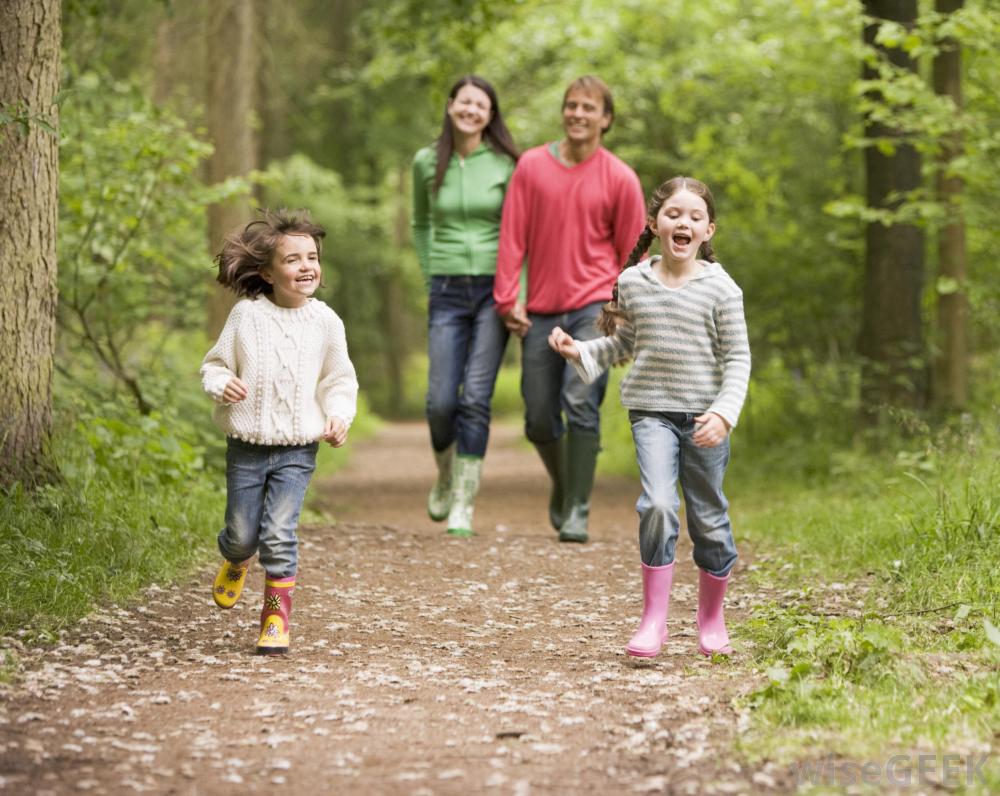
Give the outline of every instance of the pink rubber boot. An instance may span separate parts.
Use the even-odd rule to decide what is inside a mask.
[[[667,629],[666,625],[674,564],[657,567],[646,566],[643,562],[642,567],[643,591],[643,611],[639,627],[626,647],[627,655],[648,658],[657,656],[667,637]]]
[[[724,617],[723,604],[730,574],[720,577],[699,569],[699,602],[696,616],[699,640],[699,650],[703,655],[723,654],[727,655],[732,653]]]
[[[265,577],[264,605],[261,614],[261,626],[257,649],[257,654],[283,654],[288,652],[290,635],[290,617],[292,606],[292,599],[295,583],[295,576],[278,579]]]

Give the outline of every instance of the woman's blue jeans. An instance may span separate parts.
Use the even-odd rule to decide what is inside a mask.
[[[737,558],[728,511],[728,503],[721,488],[729,458],[729,439],[716,447],[702,448],[695,445],[692,438],[696,428],[694,421],[695,414],[630,410],[629,417],[637,455],[642,491],[636,505],[639,516],[640,559],[648,566],[663,566],[673,562],[679,529],[680,498],[677,489],[678,480],[684,496],[688,531],[694,546],[694,560],[700,568],[714,575],[723,576],[729,572]]]
[[[564,433],[566,424],[572,430],[600,434],[600,407],[605,395],[608,379],[606,370],[593,384],[586,384],[577,373],[575,368],[549,346],[548,337],[554,327],[558,326],[577,340],[589,340],[602,336],[595,324],[604,302],[596,302],[575,310],[557,314],[530,314],[531,326],[522,342],[522,367],[521,390],[525,405],[525,435],[532,443],[546,443],[558,439]]]
[[[492,396],[509,334],[496,312],[493,297],[494,276],[432,276],[428,313],[429,369],[426,413],[434,449],[442,452],[456,441],[458,454],[484,456],[488,444]]]
[[[297,524],[307,488],[315,467],[318,443],[303,445],[257,445],[229,437],[227,441],[226,467],[227,483],[227,502],[224,528],[218,536],[218,546],[223,558],[238,564],[259,552],[260,563],[270,578],[285,578],[295,575],[297,568]]]

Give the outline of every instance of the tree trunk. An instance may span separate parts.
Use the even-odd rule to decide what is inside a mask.
[[[921,307],[924,264],[924,238],[922,230],[915,224],[871,222],[866,228],[865,282],[862,326],[859,347],[864,360],[861,391],[863,421],[872,423],[886,406],[921,409],[926,403],[927,381]],[[915,147],[900,131],[869,118],[865,120],[865,138],[892,140],[893,150],[890,154],[871,144],[865,151],[868,207],[896,210],[903,204],[905,196],[921,185],[920,157]],[[875,18],[875,22],[865,26],[864,41],[897,66],[916,71],[916,62],[903,50],[874,45],[879,20],[891,20],[910,27],[917,19],[917,0],[865,0],[865,13]],[[878,72],[866,62],[862,73],[865,80],[878,78]]]
[[[943,140],[937,180],[938,199],[946,209],[947,224],[941,229],[938,244],[938,349],[935,363],[934,398],[936,404],[945,409],[955,410],[963,408],[968,399],[969,308],[966,290],[967,263],[964,219],[961,202],[963,183],[961,178],[949,172],[952,164],[964,151],[961,133],[956,131],[947,135]],[[956,39],[946,38],[939,43],[941,49],[935,57],[933,65],[933,84],[936,93],[951,99],[957,112],[962,109],[961,45]],[[936,0],[935,11],[947,15],[962,8],[965,0]]]
[[[208,93],[207,108],[209,135],[215,149],[208,165],[208,178],[211,183],[218,183],[235,176],[244,176],[257,166],[253,129],[256,61],[254,57],[255,3],[239,0],[217,0],[211,7],[207,29],[208,43]],[[214,255],[220,248],[225,235],[251,220],[252,204],[248,197],[242,196],[210,207],[208,213],[209,248]],[[214,283],[208,304],[208,331],[211,338],[218,335],[234,302],[233,294]]]
[[[51,401],[57,292],[56,240],[58,207],[58,136],[43,125],[58,129],[58,109],[54,102],[60,79],[61,15],[60,0],[4,0],[0,5],[0,109],[24,121],[0,124],[0,274],[0,389],[0,487],[18,482],[31,486],[51,480],[57,475],[48,445],[52,422]]]

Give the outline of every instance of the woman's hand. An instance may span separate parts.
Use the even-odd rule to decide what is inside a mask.
[[[579,363],[581,359],[580,353],[575,340],[558,326],[553,328],[548,338],[548,342],[551,348],[565,358]]]
[[[531,323],[524,305],[520,302],[516,302],[513,308],[507,313],[501,317],[508,331],[523,339],[531,325]]]
[[[698,427],[692,438],[697,447],[715,447],[721,444],[727,437],[730,429],[729,425],[720,415],[710,412],[695,417],[694,422]]]
[[[334,447],[341,447],[346,441],[348,434],[349,427],[343,420],[337,417],[331,417],[327,419],[322,439]]]
[[[223,400],[227,403],[237,403],[245,399],[248,394],[248,390],[245,384],[237,377],[233,376],[227,383],[222,394]]]

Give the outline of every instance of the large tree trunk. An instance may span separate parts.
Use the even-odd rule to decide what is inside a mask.
[[[52,423],[51,401],[57,292],[56,244],[58,185],[58,136],[43,125],[58,129],[58,109],[54,101],[60,82],[61,0],[3,0],[0,4],[0,102],[6,113],[20,117],[27,126],[26,132],[18,121],[0,126],[0,275],[0,403],[0,487],[19,482],[30,486],[53,479],[56,472],[47,447]]]
[[[914,224],[872,222],[866,228],[865,283],[862,326],[859,348],[864,358],[861,392],[864,421],[872,422],[885,406],[922,408],[926,401],[927,383],[921,307],[924,264],[924,238],[922,230]],[[921,185],[920,157],[916,149],[899,131],[869,118],[864,121],[867,139],[890,139],[894,144],[890,154],[871,144],[865,151],[868,207],[895,210],[899,208],[905,195]],[[910,27],[917,19],[917,0],[865,0],[865,12],[877,21],[864,27],[865,44],[877,46],[881,56],[904,69],[916,70],[916,62],[902,49],[890,49],[874,44],[879,20],[891,20]],[[864,80],[872,80],[878,77],[876,70],[866,62],[863,73]]]
[[[208,165],[209,182],[216,183],[231,177],[245,175],[256,167],[256,154],[253,135],[254,109],[253,99],[256,86],[256,60],[254,56],[255,3],[242,0],[217,0],[210,8],[208,30],[208,119],[209,133],[215,149]],[[242,197],[211,206],[208,213],[209,246],[213,254],[219,250],[226,234],[251,220],[251,203],[247,197]],[[208,333],[214,338],[221,330],[234,300],[230,293],[218,285],[213,285],[208,305]]]
[[[937,184],[938,199],[946,209],[947,224],[941,229],[938,244],[939,263],[938,268],[938,353],[935,364],[934,398],[936,404],[947,409],[961,409],[968,399],[969,310],[966,289],[967,270],[965,228],[961,202],[963,183],[961,178],[949,172],[953,162],[964,153],[961,133],[955,132],[946,136],[943,142]],[[937,94],[950,98],[958,111],[962,106],[961,46],[957,40],[948,38],[939,43],[941,48],[934,60],[933,69],[934,90]],[[935,8],[939,13],[947,15],[961,9],[965,0],[936,0]]]

